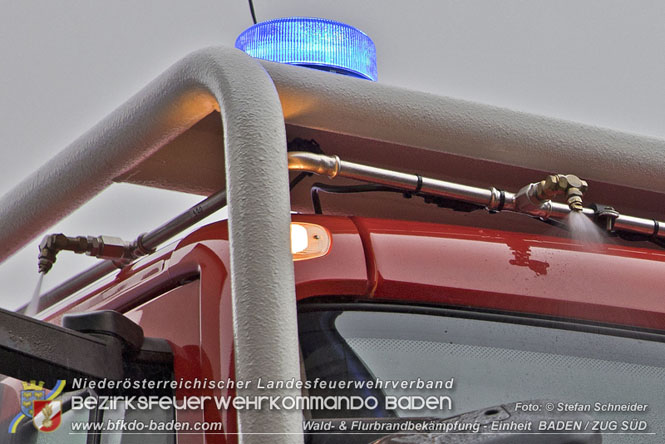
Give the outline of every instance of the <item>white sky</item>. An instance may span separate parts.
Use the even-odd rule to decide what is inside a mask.
[[[665,138],[665,1],[568,0],[432,0],[400,1],[392,0],[280,1],[254,0],[259,21],[286,16],[318,16],[346,22],[367,32],[377,45],[380,82],[623,130]],[[176,61],[193,50],[212,45],[233,45],[236,36],[252,23],[246,0],[135,1],[67,0],[52,1],[0,0],[0,193],[4,193]],[[128,239],[156,227],[201,198],[117,184],[75,214],[47,231],[76,235],[116,234]],[[0,266],[0,307],[15,308],[29,300],[37,279],[37,240]],[[63,253],[45,280],[45,289],[94,263],[94,259]]]

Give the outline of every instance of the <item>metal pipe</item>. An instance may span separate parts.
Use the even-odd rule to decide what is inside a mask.
[[[135,251],[134,253],[136,257],[152,253],[159,245],[192,226],[227,205],[227,192],[223,190],[212,195],[187,210],[171,220],[151,231],[140,236],[134,241]]]
[[[565,194],[568,199],[568,204],[555,202],[543,196],[543,182],[528,184],[515,194],[494,188],[486,189],[468,186],[370,166],[344,161],[338,157],[292,151],[289,155],[289,169],[310,172],[331,177],[343,177],[386,186],[409,192],[444,197],[482,206],[491,211],[512,211],[544,219],[564,219],[573,211],[579,212],[592,219],[597,216],[594,209],[581,206],[581,199],[573,199],[571,205],[571,197],[582,197],[576,192],[586,189],[586,182],[580,180],[575,176],[551,176],[550,180],[557,181],[563,179],[565,186],[559,186],[559,190],[552,190],[552,195]],[[665,222],[624,215],[618,215],[610,226],[615,231],[624,231],[651,237],[665,238]]]
[[[333,178],[339,176],[412,191],[459,200],[493,208],[498,208],[500,198],[499,191],[493,188],[489,190],[423,177],[417,175],[403,173],[341,160],[338,156],[330,156],[304,152],[293,152],[288,154],[288,169],[292,171],[305,171]],[[159,227],[138,237],[132,244],[132,249],[136,258],[150,253],[162,243],[226,205],[226,191],[221,191],[211,196]],[[43,295],[40,299],[39,308],[49,307],[118,268],[112,261],[107,261],[84,272]],[[505,192],[504,209],[512,209],[514,205],[514,194]]]
[[[486,207],[491,210],[499,209],[500,204],[500,191],[495,189],[483,189],[425,177],[414,174],[403,173],[390,170],[341,160],[338,156],[332,156],[322,155],[305,152],[291,152],[288,154],[289,160],[289,170],[305,171],[330,177],[342,177],[396,188],[415,193],[422,192],[430,195],[464,201]]]
[[[305,171],[333,178],[339,176],[411,191],[419,191],[427,194],[470,202],[480,205],[489,205],[493,208],[497,208],[500,199],[498,190],[493,188],[489,190],[457,184],[449,182],[413,175],[341,160],[338,156],[329,156],[305,152],[293,152],[288,154],[288,169],[292,171]],[[131,244],[136,258],[153,252],[160,244],[193,225],[224,206],[226,202],[226,191],[219,191],[156,229],[141,235]],[[119,268],[113,261],[106,261],[81,273],[41,296],[39,306],[39,310],[51,306]],[[514,209],[514,194],[506,192],[504,199],[504,209]],[[23,312],[25,307],[18,309]]]
[[[418,176],[344,161],[335,156],[328,156],[303,152],[294,152],[288,154],[288,169],[294,171],[305,171],[333,177],[340,176],[387,186],[413,192],[418,188]],[[202,201],[163,225],[138,237],[132,244],[136,257],[149,254],[162,243],[188,228],[226,205],[226,191],[220,191]],[[447,197],[481,205],[496,202],[501,191],[494,188],[488,190],[422,177],[420,193]],[[40,297],[39,310],[51,306],[119,268],[118,264],[113,261],[105,261],[81,273]],[[516,194],[504,191],[504,199],[503,210],[514,211],[545,219],[565,219],[571,211],[571,206],[549,200],[540,202],[534,198],[531,208],[523,204],[521,211],[516,208]],[[665,225],[661,222],[624,215],[617,215],[610,230],[626,231],[648,236],[665,232]],[[523,188],[523,196],[535,196],[538,183],[532,183]],[[591,218],[597,216],[593,208],[583,208],[582,213]],[[25,310],[25,306],[17,310],[21,312]]]
[[[164,224],[147,233],[140,235],[130,246],[135,259],[153,252],[161,244],[194,225],[225,206],[227,202],[226,191],[221,191],[210,196]],[[66,281],[59,286],[40,296],[37,312],[55,304],[125,265],[114,260],[107,260],[96,265]],[[27,306],[23,306],[16,311],[23,312]]]
[[[227,189],[229,204],[230,269],[234,331],[235,374],[238,379],[249,380],[287,380],[300,378],[295,290],[289,240],[290,220],[285,127],[281,104],[272,80],[256,60],[236,49],[220,47],[196,51],[176,64],[0,199],[0,261],[3,261],[34,237],[105,189],[115,179],[133,168],[214,110],[220,110],[222,118]],[[249,409],[237,412],[241,443],[263,443],[262,432],[280,432],[270,437],[274,443],[303,443],[301,412],[280,410],[266,412]],[[278,390],[274,394],[286,396],[294,394],[292,390]]]
[[[654,236],[664,238],[665,236],[664,223],[656,220],[639,218],[625,215],[619,215],[614,222],[614,229],[617,231],[626,231],[647,236]]]

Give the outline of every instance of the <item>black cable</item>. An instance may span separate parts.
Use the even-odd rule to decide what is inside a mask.
[[[616,231],[611,233],[614,235],[625,241],[634,242],[650,242],[657,246],[661,248],[665,248],[665,240],[658,237],[625,231]]]
[[[556,227],[565,231],[570,231],[570,229],[567,224],[553,219],[545,219],[541,217],[533,217],[536,219],[549,225]]]
[[[311,195],[313,207],[316,214],[322,214],[322,210],[320,201],[319,192],[320,191],[337,194],[372,192],[393,192],[402,194],[403,191],[390,187],[378,185],[364,185],[342,186],[332,185],[320,183],[314,183],[311,188]]]
[[[635,233],[627,231],[618,230],[611,233],[616,236],[625,241],[636,242],[650,242],[657,246],[661,248],[665,248],[665,240],[659,237],[658,238],[659,228],[660,230],[659,223],[654,219],[654,230],[651,235],[647,235],[639,233]]]
[[[655,238],[650,238],[649,241],[658,246],[662,248],[665,248],[665,241],[662,240],[662,239],[654,237]]]
[[[257,21],[254,7],[253,2],[253,0],[248,0],[249,4],[250,11],[253,22],[253,24],[257,24]]]
[[[298,183],[299,183],[305,178],[313,175],[313,173],[305,172],[300,172],[290,183],[290,191],[292,191]]]
[[[357,185],[345,186],[331,185],[317,182],[312,185],[310,190],[313,207],[316,214],[322,214],[322,210],[319,192],[325,192],[335,194],[341,194],[371,192],[391,192],[403,194],[406,197],[411,197],[414,192],[406,192],[398,189],[380,185]],[[614,232],[609,235],[616,235],[624,240],[631,241],[649,241],[662,248],[665,248],[665,240],[658,238],[659,237],[626,232]],[[426,203],[431,203],[461,211],[469,211],[482,208],[472,203],[470,208],[456,208],[448,203],[448,199],[437,201],[438,198],[418,193],[417,196],[424,198]],[[570,231],[568,225],[558,220],[532,216],[533,218],[565,231]],[[291,183],[291,189],[305,177],[312,173],[300,173]],[[502,201],[505,201],[505,196],[502,192]],[[656,228],[654,234],[658,233]]]
[[[312,203],[316,214],[322,214],[319,195],[319,191],[331,193],[351,193],[374,192],[392,192],[402,194],[404,198],[410,198],[417,196],[423,198],[425,203],[437,205],[438,207],[451,209],[455,211],[469,212],[479,210],[485,208],[483,206],[458,200],[425,194],[421,192],[415,193],[415,191],[407,191],[394,188],[388,186],[374,185],[340,186],[336,186],[320,183],[316,183],[312,185],[311,191]],[[417,188],[423,187],[420,179]]]
[[[359,185],[345,186],[331,185],[317,182],[312,185],[310,190],[313,207],[316,214],[322,214],[322,210],[319,193],[320,191],[335,194],[359,193],[368,192],[393,192],[402,194],[409,199],[414,194],[424,198],[426,203],[432,203],[462,211],[469,211],[482,208],[472,203],[470,208],[455,208],[449,205],[448,199],[444,199],[412,192],[407,192],[386,186],[376,185]],[[659,226],[654,220],[655,226],[653,235],[646,235],[621,231],[617,232],[607,233],[609,235],[615,235],[626,241],[648,241],[662,248],[665,248],[665,240],[657,237]],[[532,216],[533,218],[565,231],[571,231],[566,223],[553,219]],[[291,183],[291,189],[305,177],[312,173],[300,173]],[[502,191],[500,207],[502,208],[505,201],[505,195]],[[422,178],[418,175],[418,192],[422,186]]]
[[[300,151],[304,151],[313,153],[318,154],[325,155],[325,154],[316,140],[313,139],[307,140],[299,138],[295,138],[292,140],[287,142],[287,152]],[[313,173],[307,172],[300,172],[290,183],[290,191],[292,191],[298,183],[300,183],[304,179],[313,175]]]

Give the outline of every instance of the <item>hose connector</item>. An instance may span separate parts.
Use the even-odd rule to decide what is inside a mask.
[[[560,195],[566,195],[567,203],[571,211],[581,212],[584,210],[582,200],[583,194],[588,188],[587,182],[574,175],[553,174],[548,176],[543,180],[539,182],[530,184],[522,188],[515,196],[516,210],[536,217],[547,218],[551,209],[551,200]]]
[[[118,266],[122,266],[130,262],[133,258],[133,246],[119,238],[108,236],[99,236],[95,237],[87,236],[69,237],[61,233],[45,236],[39,247],[39,257],[38,268],[40,273],[46,274],[52,267],[55,262],[58,252],[64,250],[71,251],[78,254],[84,254],[103,259],[109,259],[114,261]]]
[[[551,203],[550,199],[546,197],[539,191],[541,183],[532,183],[525,186],[516,193],[515,198],[515,209],[516,211],[545,219],[549,218],[551,211]]]

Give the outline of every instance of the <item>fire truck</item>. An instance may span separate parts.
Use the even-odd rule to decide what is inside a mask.
[[[664,222],[659,220],[665,203],[665,141],[384,85],[376,81],[373,46],[360,31],[325,20],[296,18],[260,23],[239,38],[239,48],[206,48],[185,57],[0,199],[0,261],[113,183],[129,183],[208,196],[198,204],[157,228],[137,227],[137,239],[124,240],[95,233],[52,233],[43,238],[38,257],[39,272],[46,274],[61,254],[85,253],[101,261],[16,311],[0,310],[0,423],[0,442],[35,443],[601,443],[657,443],[665,432],[665,281]],[[317,31],[357,45],[352,62],[339,61],[314,44],[315,54],[300,60],[279,45],[272,57],[260,52],[282,32],[311,38]],[[214,221],[182,237],[177,235],[227,205],[229,219]]]

